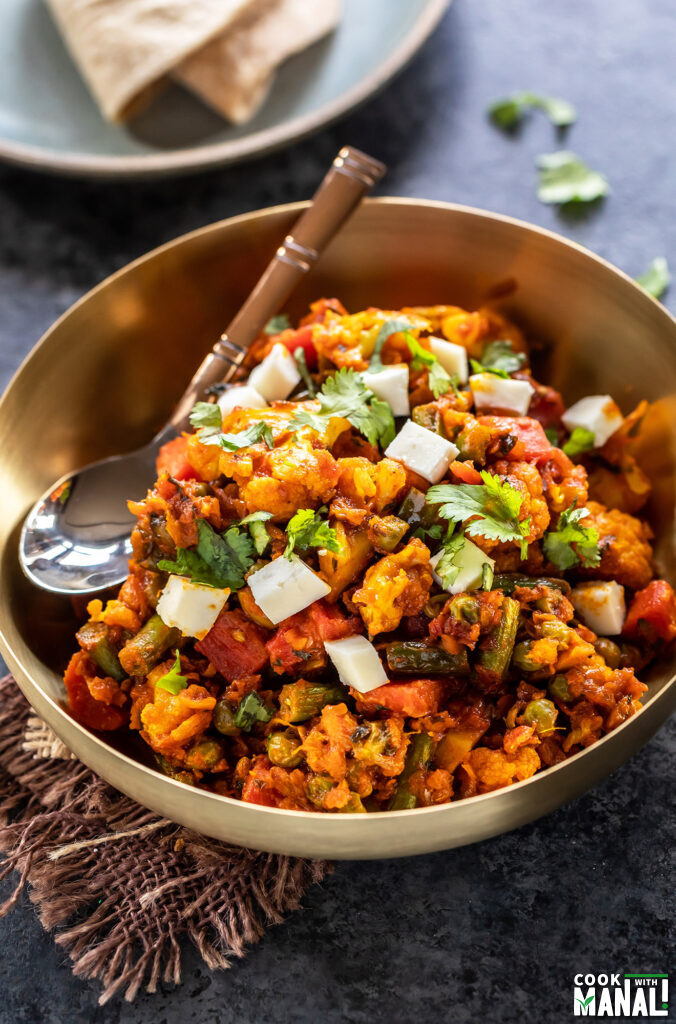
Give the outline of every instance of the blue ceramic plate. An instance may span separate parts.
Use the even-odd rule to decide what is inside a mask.
[[[255,119],[243,126],[231,126],[178,86],[170,86],[149,108],[129,125],[111,125],[104,121],[63,44],[43,0],[0,0],[0,159],[59,173],[109,177],[171,174],[229,163],[277,148],[314,131],[347,112],[383,86],[411,58],[437,24],[450,0],[345,0],[345,16],[336,32],[286,63],[280,71],[273,92]]]

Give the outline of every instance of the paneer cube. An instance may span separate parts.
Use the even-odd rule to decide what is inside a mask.
[[[451,461],[457,456],[459,449],[453,444],[438,434],[408,420],[385,451],[387,457],[399,462],[432,483],[436,483],[443,478]]]
[[[376,649],[363,635],[355,635],[337,640],[324,642],[325,649],[336,669],[342,682],[362,693],[366,693],[388,682],[388,678]]]
[[[456,375],[460,384],[466,384],[468,380],[468,359],[467,350],[462,346],[430,335],[428,339],[431,352],[450,376]]]
[[[267,402],[286,399],[298,384],[301,379],[295,360],[287,348],[283,344],[279,343],[273,346],[269,354],[250,372],[248,385],[258,391]]]
[[[568,430],[572,432],[576,428],[586,429],[594,435],[594,447],[602,447],[623,423],[622,413],[610,395],[595,395],[583,398],[570,407],[562,416],[562,421]]]
[[[390,405],[395,416],[408,416],[410,412],[409,397],[409,368],[407,363],[387,365],[379,372],[366,371],[361,374],[363,382],[376,396]]]
[[[183,636],[203,639],[211,629],[227,601],[230,593],[229,589],[219,589],[196,583],[182,576],[171,575],[158,600],[157,613],[166,625],[180,630]]]
[[[476,410],[481,411],[486,409],[503,410],[523,417],[527,414],[534,389],[528,381],[502,378],[492,373],[481,373],[472,375],[469,379],[470,387],[472,391]]]
[[[445,588],[450,594],[457,594],[480,588],[483,580],[483,567],[487,564],[493,569],[496,562],[486,554],[476,545],[464,536],[462,548],[454,555],[453,563],[459,568],[459,572],[454,582]],[[433,556],[430,560],[431,567],[435,569],[443,554],[443,550]],[[434,571],[434,578],[440,586],[445,587],[441,579]]]
[[[618,636],[623,628],[626,615],[624,588],[615,581],[592,581],[579,584],[572,590],[571,599],[577,614],[584,624],[600,636]]]
[[[297,613],[330,593],[331,587],[316,574],[297,556],[293,555],[290,560],[283,556],[277,558],[250,576],[247,580],[256,603],[263,613],[275,624]]]
[[[229,388],[222,394],[218,397],[218,404],[224,417],[235,408],[248,409],[259,409],[266,408],[268,403],[262,395],[253,387],[249,385],[236,385]]]

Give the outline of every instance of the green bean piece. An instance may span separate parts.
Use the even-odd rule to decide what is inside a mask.
[[[556,727],[556,721],[558,713],[557,709],[553,702],[547,699],[537,699],[529,702],[524,711],[524,720],[526,724],[535,726],[536,733],[539,735],[545,735],[554,731]]]
[[[104,623],[87,622],[77,633],[76,637],[81,647],[92,659],[99,668],[108,676],[119,682],[126,678],[126,674],[120,663],[117,652],[108,635],[108,629]]]
[[[435,433],[443,434],[443,429],[441,423],[441,416],[439,407],[436,402],[416,406],[412,411],[411,418],[413,422]]]
[[[129,675],[144,676],[159,662],[163,654],[180,640],[181,636],[180,630],[168,627],[159,616],[155,613],[144,625],[139,632],[126,643],[119,653],[119,659],[123,668]]]
[[[228,702],[224,698],[220,698],[215,705],[213,716],[213,725],[220,734],[227,736],[239,736],[240,730],[235,723],[235,712]]]
[[[426,498],[424,493],[418,489],[413,487],[407,493],[397,513],[398,517],[406,521],[410,527],[414,528],[421,525],[421,515],[426,506]]]
[[[410,528],[408,522],[393,515],[382,517],[374,516],[367,522],[367,537],[376,550],[384,553],[393,552]]]
[[[301,741],[299,736],[291,729],[283,731],[275,731],[268,736],[266,743],[268,757],[273,764],[283,768],[296,768],[302,761]]]
[[[155,754],[154,757],[160,771],[165,775],[175,780],[191,786],[195,786],[195,779],[192,772],[183,770],[176,768],[169,763],[166,758],[159,754]]]
[[[412,734],[406,757],[404,768],[399,778],[397,789],[389,803],[388,810],[397,810],[410,809],[417,806],[416,796],[411,792],[409,784],[412,775],[416,771],[426,768],[432,760],[437,743],[425,732]]]
[[[339,685],[330,685],[314,683],[299,679],[296,683],[284,685],[280,693],[280,713],[283,719],[291,724],[304,721],[319,713],[325,705],[342,703],[348,696],[347,691]]]
[[[620,663],[622,658],[622,653],[619,646],[615,642],[604,637],[599,637],[594,644],[595,652],[601,656],[609,667],[614,670],[620,667]]]
[[[436,645],[423,641],[396,641],[387,644],[385,649],[388,667],[393,671],[405,674],[437,674],[465,676],[469,674],[470,669],[468,655],[465,647],[459,654],[450,654],[440,645]]]
[[[509,597],[504,597],[500,621],[483,642],[478,652],[477,665],[477,670],[479,677],[492,684],[500,682],[505,678],[509,667],[519,625],[520,609],[519,602]]]
[[[515,645],[512,659],[514,667],[524,672],[533,672],[538,671],[544,666],[530,659],[529,655],[532,645],[532,641],[522,641]]]
[[[566,703],[572,700],[572,695],[569,688],[567,678],[564,674],[559,673],[555,675],[548,685],[549,692],[554,698]]]
[[[508,595],[512,595],[517,587],[526,587],[532,589],[540,585],[558,590],[565,595],[570,594],[571,588],[567,581],[562,579],[545,577],[532,577],[524,574],[498,573],[494,578],[492,590],[501,590]]]
[[[454,618],[458,620],[463,620],[473,624],[478,621],[480,613],[480,605],[477,597],[464,593],[455,596],[450,599],[449,606],[449,611]]]
[[[307,795],[310,800],[315,806],[322,807],[324,798],[336,785],[329,775],[313,775],[308,781],[306,789]]]

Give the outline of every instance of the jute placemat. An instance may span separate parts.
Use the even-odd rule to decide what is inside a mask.
[[[20,876],[12,894],[0,908],[0,917],[10,912],[26,886],[44,928],[55,933],[55,941],[69,953],[74,975],[101,981],[101,1005],[120,992],[131,1002],[142,986],[153,993],[159,981],[181,982],[181,941],[191,941],[209,969],[223,969],[260,939],[269,925],[281,922],[285,913],[300,908],[302,896],[311,884],[321,881],[329,869],[327,862],[302,860],[239,848],[206,838],[157,816],[109,786],[72,756],[49,728],[36,717],[11,676],[0,682],[0,881],[16,870]]]

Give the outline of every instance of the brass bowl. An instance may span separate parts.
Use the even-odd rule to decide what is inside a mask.
[[[371,815],[331,815],[268,809],[210,794],[163,777],[143,762],[143,742],[126,737],[121,748],[80,726],[65,712],[61,672],[72,649],[77,617],[67,601],[34,590],[23,577],[17,562],[17,530],[30,505],[54,479],[90,460],[141,445],[162,424],[198,361],[238,307],[304,204],[293,204],[240,216],[202,229],[163,246],[117,273],[80,300],[50,329],[20,369],[0,402],[0,648],[29,702],[75,754],[108,782],[158,813],[208,835],[259,849],[308,857],[371,858],[411,855],[471,843],[519,826],[578,796],[630,757],[666,719],[676,703],[673,663],[656,664],[645,677],[650,686],[643,711],[587,750],[529,780],[486,795],[438,807]],[[531,225],[474,209],[417,200],[382,199],[365,202],[328,250],[317,269],[295,295],[289,312],[300,314],[315,297],[338,295],[349,308],[452,302],[474,309],[490,295],[504,295],[500,305],[535,337],[551,345],[546,376],[571,402],[586,393],[611,392],[626,412],[643,396],[652,402],[640,439],[642,464],[654,483],[651,515],[660,572],[674,579],[676,321],[624,274],[580,247]]]

